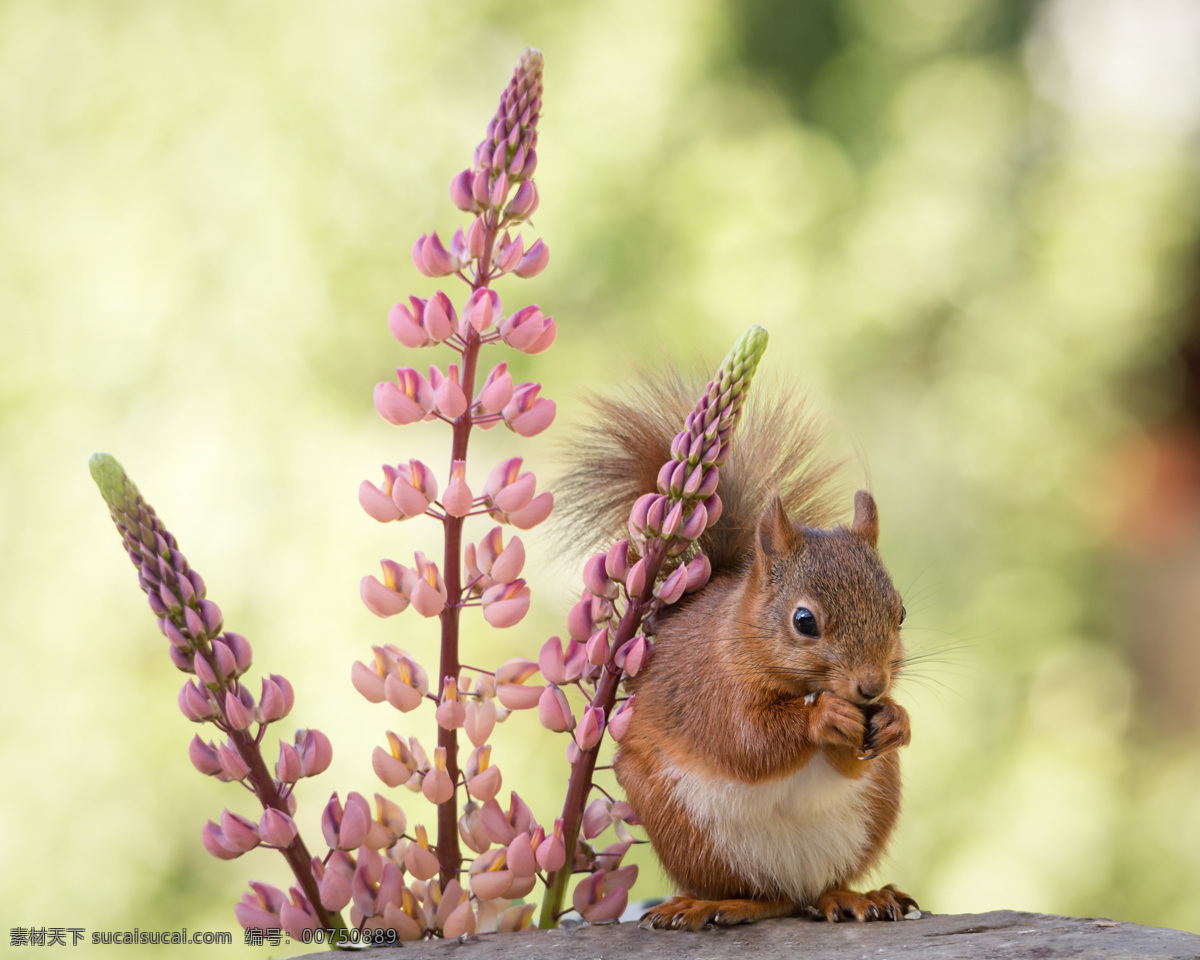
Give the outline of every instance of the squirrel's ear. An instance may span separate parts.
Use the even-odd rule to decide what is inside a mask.
[[[772,499],[758,520],[756,532],[756,552],[762,559],[771,559],[786,556],[797,551],[803,545],[803,537],[788,517],[780,498],[777,494]]]
[[[879,520],[877,506],[871,494],[865,490],[859,490],[855,496],[855,510],[851,528],[852,535],[866,542],[873,548],[877,546],[879,533]]]

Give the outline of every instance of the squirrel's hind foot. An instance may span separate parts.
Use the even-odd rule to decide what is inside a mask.
[[[753,922],[763,919],[794,915],[798,909],[792,901],[774,901],[745,899],[703,900],[681,894],[672,898],[646,912],[639,921],[640,926],[658,929],[694,931],[713,926],[729,926]]]
[[[824,919],[830,922],[838,922],[842,920],[855,920],[859,922],[878,920],[888,920],[897,921],[903,919],[907,913],[918,906],[913,898],[889,884],[879,890],[861,893],[839,888],[830,889],[821,895],[810,909],[816,919]]]

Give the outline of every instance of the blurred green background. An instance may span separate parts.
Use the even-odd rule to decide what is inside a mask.
[[[194,729],[174,707],[179,682],[86,469],[94,449],[117,455],[175,533],[232,627],[252,639],[258,668],[287,674],[298,691],[291,725],[323,728],[336,746],[331,772],[301,786],[300,826],[319,848],[318,815],[331,790],[374,792],[369,755],[387,728],[428,733],[352,691],[348,667],[375,643],[398,642],[432,661],[429,625],[373,618],[357,599],[358,578],[435,541],[433,525],[378,526],[358,509],[356,487],[382,463],[422,456],[445,478],[446,435],[423,427],[397,431],[374,415],[370,389],[406,358],[384,321],[392,302],[436,287],[413,271],[408,251],[417,233],[460,225],[445,185],[467,163],[522,47],[541,47],[547,60],[536,226],[553,253],[545,275],[499,286],[508,307],[538,301],[560,324],[553,352],[513,363],[561,403],[556,429],[530,442],[493,432],[472,445],[472,482],[513,452],[548,479],[586,391],[619,382],[632,357],[717,357],[750,322],[772,331],[764,369],[780,384],[810,393],[881,503],[884,554],[909,605],[908,645],[925,658],[900,688],[913,716],[903,819],[881,880],[896,882],[937,913],[1008,908],[1110,917],[1200,931],[1200,325],[1198,170],[1200,6],[1190,0],[752,0],[270,3],[0,2],[0,544],[0,633],[7,681],[0,702],[0,899],[3,925],[235,930],[232,906],[251,877],[285,884],[281,858],[265,852],[220,864],[202,850],[199,828],[226,805],[250,814],[249,796],[194,773],[185,754]],[[538,535],[527,536],[537,607],[518,629],[470,632],[465,660],[491,666],[561,630],[575,575]],[[501,729],[494,758],[547,823],[562,799],[566,745],[520,716]],[[645,857],[639,895],[666,893],[666,883]]]

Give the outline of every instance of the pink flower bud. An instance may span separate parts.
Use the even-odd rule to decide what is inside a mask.
[[[377,411],[385,420],[396,425],[404,425],[414,423],[424,418],[426,411],[421,404],[406,395],[393,380],[376,384],[374,392],[374,404]]]
[[[426,275],[433,277],[444,276],[455,272],[462,266],[445,248],[436,232],[425,237],[420,249],[420,256],[426,271]],[[414,254],[418,249],[414,247]]]
[[[683,501],[677,501],[670,509],[663,522],[662,531],[662,536],[667,539],[673,538],[682,525],[682,521]]]
[[[372,764],[375,774],[389,787],[397,787],[407,783],[416,771],[417,761],[405,743],[389,731],[387,735],[389,743],[390,753],[377,746],[373,751]]]
[[[564,693],[557,685],[549,684],[544,690],[539,699],[539,720],[544,727],[555,732],[566,732],[574,729],[576,722]]]
[[[513,272],[518,276],[524,278],[533,278],[542,272],[548,264],[549,256],[549,250],[542,240],[538,239],[534,244],[525,254],[521,262]]]
[[[391,332],[395,339],[405,346],[411,348],[419,348],[428,345],[431,341],[426,331],[420,322],[422,300],[413,296],[412,301],[417,312],[401,303],[396,303],[389,312],[388,323]]]
[[[426,302],[420,320],[421,326],[429,342],[439,343],[447,339],[454,333],[457,326],[457,315],[450,298],[440,290]]]
[[[349,904],[352,898],[352,880],[339,870],[330,867],[326,869],[323,876],[319,882],[320,899],[323,906],[328,910],[339,911]]]
[[[509,185],[507,175],[502,171],[496,178],[492,186],[489,199],[490,205],[494,208],[498,208],[502,206],[509,190]]]
[[[521,184],[513,198],[508,205],[504,212],[505,217],[511,220],[521,220],[528,219],[536,210],[539,204],[538,192],[534,183],[531,179],[526,179]]]
[[[574,738],[580,749],[585,751],[593,748],[598,744],[603,734],[605,722],[604,711],[598,707],[588,707],[584,712],[574,732]]]
[[[201,722],[208,719],[214,715],[213,705],[198,686],[194,680],[189,680],[181,688],[178,699],[178,704],[183,715],[194,722]]]
[[[455,206],[468,213],[478,212],[480,208],[478,203],[475,199],[473,191],[474,172],[469,168],[462,171],[453,178],[450,185],[450,197]]]
[[[491,841],[482,825],[478,805],[474,803],[468,803],[465,812],[459,820],[459,833],[465,844],[476,853],[486,853],[491,845]]]
[[[498,509],[507,513],[515,512],[527,506],[532,500],[534,491],[536,487],[536,476],[531,472],[525,472],[507,484],[492,496],[492,500]]]
[[[293,820],[289,815],[273,808],[267,808],[258,826],[258,832],[263,841],[279,847],[289,847],[298,832]]]
[[[708,523],[707,512],[702,502],[695,502],[692,511],[679,530],[679,536],[683,539],[691,541],[697,539],[707,527]]]
[[[219,759],[217,748],[211,741],[205,744],[196,734],[189,745],[189,758],[198,771],[209,776],[214,776],[221,772],[223,768]]]
[[[541,384],[525,383],[513,391],[510,401],[503,408],[501,415],[507,425],[517,434],[524,437],[531,437],[543,431],[553,422],[556,412],[556,405],[553,401],[536,396],[541,388]]]
[[[594,631],[594,625],[591,617],[592,597],[590,593],[585,590],[579,603],[572,607],[568,615],[568,627],[570,635],[573,639],[581,643],[586,643]]]
[[[380,522],[387,522],[396,520],[401,517],[401,513],[389,494],[364,479],[359,487],[359,502],[366,513],[374,519]]]
[[[379,703],[385,699],[384,688],[384,678],[374,669],[361,662],[356,661],[351,667],[351,681],[356,690],[370,702]]]
[[[485,287],[475,290],[468,298],[463,309],[463,323],[471,326],[480,334],[486,333],[502,315],[502,305],[499,295],[493,290]]]
[[[562,834],[564,821],[560,818],[555,821],[554,831],[538,845],[536,852],[536,858],[539,865],[546,871],[556,871],[564,865],[566,860],[566,852]]]
[[[688,577],[688,572],[685,566],[680,566],[675,569],[655,591],[656,596],[665,604],[673,604],[682,596],[687,585]]]
[[[372,820],[368,803],[362,795],[353,791],[348,795],[338,831],[338,844],[330,844],[347,850],[356,849],[364,844]]]
[[[609,652],[609,629],[605,626],[594,632],[589,638],[585,647],[588,662],[594,666],[602,666],[607,663]]]
[[[466,783],[467,789],[471,796],[480,802],[486,802],[493,799],[498,793],[502,785],[502,778],[499,768],[495,766],[490,766],[468,779]]]
[[[476,217],[468,231],[468,251],[470,256],[477,259],[483,256],[488,228],[483,217]],[[464,326],[460,331],[465,337],[465,328]]]
[[[530,834],[522,831],[508,844],[506,861],[508,869],[518,878],[532,877],[537,872],[537,864]]]
[[[459,370],[457,364],[450,364],[446,376],[441,376],[439,370],[435,384],[433,371],[437,368],[431,368],[431,384],[434,388],[435,401],[438,411],[445,417],[452,420],[457,419],[467,408],[467,400],[459,382]]]
[[[280,926],[279,912],[286,901],[285,895],[277,887],[252,881],[250,885],[254,892],[242,894],[242,899],[234,908],[235,916],[241,926],[246,929],[274,929]]]
[[[543,645],[539,654],[539,668],[544,678],[552,684],[561,684],[567,682],[565,657],[561,641],[557,636],[552,636]]]
[[[194,673],[194,668],[193,659],[187,651],[176,646],[172,645],[168,649],[169,656],[174,666],[181,671],[187,673]]]
[[[512,397],[513,389],[512,377],[508,372],[506,362],[500,362],[488,375],[477,397],[475,402],[482,414],[487,415],[499,413],[509,402]]]
[[[423,276],[433,276],[424,262],[423,249],[428,238],[428,234],[422,233],[414,243],[411,252],[412,259],[415,267]]]
[[[372,576],[364,577],[360,582],[360,594],[364,603],[372,613],[380,617],[392,616],[404,610],[409,604],[409,594],[416,581],[415,571],[389,560],[382,560],[381,565],[384,578],[382,583]]]
[[[220,744],[217,748],[218,759],[223,773],[231,780],[239,781],[245,778],[249,771],[249,767],[234,747],[229,742]]]
[[[202,842],[210,854],[220,859],[230,860],[241,856],[244,851],[233,844],[226,838],[218,825],[210,819],[202,830]]]
[[[252,714],[231,691],[227,691],[225,696],[224,709],[225,718],[232,729],[240,731],[247,729],[253,719]]]
[[[496,267],[502,273],[511,272],[520,262],[524,253],[523,239],[520,235],[514,240],[510,242],[506,241],[509,234],[505,233],[505,242],[498,246],[497,254],[495,258]]]
[[[544,521],[552,511],[554,502],[552,493],[548,491],[536,496],[524,507],[509,512],[508,517],[510,523],[519,529],[530,529]]]
[[[525,561],[525,552],[522,540],[516,536],[511,537],[507,545],[503,545],[500,527],[495,527],[480,544],[481,555],[486,548],[488,554],[487,561],[489,575],[498,582],[513,582],[520,574]]]
[[[699,553],[687,565],[687,585],[684,592],[693,592],[702,588],[709,580],[711,576],[711,563],[705,554]]]
[[[211,687],[217,686],[219,682],[218,677],[202,651],[198,650],[195,654],[193,660],[193,669],[198,679],[203,683]]]
[[[607,571],[607,558],[606,554],[601,553],[591,556],[584,565],[583,577],[586,588],[594,595],[614,599],[618,596],[618,590],[616,585],[609,577]]]
[[[454,460],[452,466],[451,479],[442,498],[442,504],[447,514],[456,517],[462,517],[469,513],[474,503],[474,498],[465,480],[465,473],[466,465],[464,460]]]
[[[445,939],[452,940],[462,937],[475,935],[477,928],[476,917],[470,900],[461,900],[448,915],[440,925]],[[443,894],[443,903],[451,903],[456,901],[449,900]],[[457,880],[450,883],[457,884]]]
[[[318,775],[328,768],[332,758],[332,747],[327,737],[319,731],[314,729],[297,731],[295,741],[301,761],[304,776],[309,777]]]
[[[412,589],[410,598],[414,609],[423,616],[428,617],[438,616],[444,608],[447,596],[446,588],[436,564],[426,559],[423,553],[418,550],[415,554],[417,579]]]
[[[635,697],[631,696],[620,704],[612,714],[609,721],[608,728],[610,734],[615,741],[620,742],[627,730],[633,714]]]
[[[647,562],[645,558],[641,558],[630,568],[625,582],[627,594],[631,601],[642,596],[645,590],[647,578]]]
[[[466,705],[463,727],[473,745],[480,746],[486,743],[495,725],[497,716],[495,702],[491,699],[470,700]]]
[[[645,494],[637,499],[632,507],[628,527],[633,538],[644,537],[647,531],[646,529],[648,513],[651,505],[659,499],[657,494]]]
[[[221,813],[221,830],[227,842],[243,853],[259,845],[260,841],[256,825],[245,818],[226,810]]]
[[[502,628],[514,625],[524,617],[530,605],[530,591],[524,580],[519,579],[510,583],[498,583],[484,591],[481,602],[485,619],[494,627]]]
[[[280,755],[275,767],[276,778],[283,783],[293,783],[304,776],[303,765],[298,752],[294,746],[280,741]]]
[[[707,523],[710,528],[717,523],[721,515],[723,507],[721,499],[719,495],[715,493],[703,502],[707,515]]]
[[[653,644],[643,636],[637,636],[626,643],[618,650],[615,659],[617,666],[622,668],[628,676],[633,677],[640,671],[653,652]]]
[[[611,809],[611,802],[602,797],[597,797],[591,801],[585,809],[581,823],[581,828],[585,839],[590,840],[596,838],[606,830],[612,822]]]

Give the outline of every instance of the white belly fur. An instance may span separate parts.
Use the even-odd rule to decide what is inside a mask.
[[[848,876],[868,845],[868,798],[873,787],[870,775],[851,780],[834,771],[820,752],[798,772],[776,780],[753,784],[733,779],[720,779],[675,768],[666,773],[676,796],[708,836],[707,848],[720,854],[741,875],[759,887],[760,892],[781,891],[798,902],[811,901],[838,880]]]

